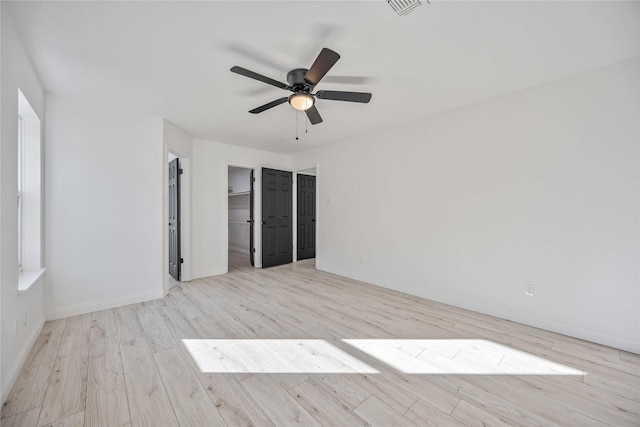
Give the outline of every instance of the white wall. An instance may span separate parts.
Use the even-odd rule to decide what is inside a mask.
[[[181,267],[181,281],[190,281],[192,277],[192,263],[191,222],[191,185],[192,137],[185,131],[167,120],[163,120],[163,129],[164,151],[168,153],[168,160],[178,157],[180,166],[183,171],[180,180],[180,205],[181,257],[184,261]],[[163,233],[163,263],[165,272],[163,287],[166,293],[168,289],[168,229],[164,226]],[[163,224],[168,224],[168,169],[165,165],[163,172],[164,191],[163,189],[164,211]]]
[[[322,175],[319,184],[317,267],[323,270],[624,349],[640,352],[639,222],[639,62],[635,59],[429,118],[406,127],[338,143],[295,156],[293,169],[317,162]],[[524,296],[524,284],[536,285],[535,298]]]
[[[228,200],[227,184],[228,176],[228,165],[249,168],[269,167],[277,169],[290,170],[291,162],[290,156],[217,143],[198,139],[193,140],[193,169],[192,182],[193,186],[192,215],[193,277],[197,278],[227,273],[228,269],[228,210],[227,206]],[[256,265],[260,267],[260,233],[259,216],[257,216],[255,226]],[[258,190],[255,195],[255,203],[256,212],[260,212],[260,194]],[[260,175],[257,169],[255,188],[260,189]]]
[[[0,120],[2,124],[0,136],[0,328],[0,376],[2,399],[4,401],[20,369],[33,342],[44,324],[43,292],[46,277],[42,277],[25,293],[18,295],[17,244],[17,190],[18,88],[22,91],[40,119],[44,119],[44,92],[3,3],[0,4],[1,14],[1,61],[2,67],[0,94]],[[18,333],[14,336],[14,320],[18,326]],[[27,313],[27,325],[24,324],[24,313]]]
[[[161,297],[163,292],[163,172],[166,168],[167,154],[163,152],[163,121],[157,117],[131,113],[118,109],[83,104],[55,95],[48,95],[46,101],[47,113],[45,163],[46,190],[45,211],[45,252],[48,270],[48,286],[46,295],[48,318],[56,318]]]

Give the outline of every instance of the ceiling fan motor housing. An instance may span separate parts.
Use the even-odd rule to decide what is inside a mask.
[[[305,76],[308,70],[304,68],[298,68],[288,72],[287,77],[287,81],[290,86],[292,91],[297,92],[302,91],[309,92],[313,89],[314,85],[312,85],[305,80]]]

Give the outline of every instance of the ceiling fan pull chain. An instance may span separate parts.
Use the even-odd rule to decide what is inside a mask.
[[[298,134],[298,130],[299,126],[298,123],[299,111],[296,111],[296,138],[294,139],[299,140]]]

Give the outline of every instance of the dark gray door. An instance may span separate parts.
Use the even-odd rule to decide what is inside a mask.
[[[262,267],[269,267],[289,263],[293,261],[292,251],[292,173],[284,171],[262,168]]]
[[[316,217],[316,177],[307,175],[297,174],[297,259],[301,260],[315,257]]]
[[[249,216],[250,246],[249,250],[250,252],[250,262],[251,266],[254,266],[254,255],[255,251],[254,242],[254,185],[255,179],[254,174],[254,170],[250,170],[250,201]]]
[[[180,252],[180,176],[181,170],[179,167],[179,159],[176,158],[169,163],[169,253],[169,274],[177,280],[180,280],[181,255]]]

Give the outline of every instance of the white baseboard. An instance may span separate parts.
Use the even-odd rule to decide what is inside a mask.
[[[162,290],[158,290],[158,291],[136,294],[120,298],[104,301],[81,304],[55,309],[46,313],[46,320],[52,320],[79,315],[112,308],[137,303],[162,298],[163,294]]]
[[[523,314],[477,303],[470,301],[428,292],[418,289],[399,286],[395,284],[386,283],[377,279],[352,274],[348,272],[325,268],[317,265],[317,269],[367,283],[415,296],[465,309],[499,318],[508,320],[549,331],[622,350],[634,353],[640,354],[640,342],[609,334],[551,320]]]
[[[43,315],[31,332],[27,340],[17,354],[12,365],[6,375],[6,379],[3,383],[1,392],[2,404],[5,402],[27,358],[29,353],[43,328],[45,323],[45,316]]]

